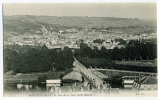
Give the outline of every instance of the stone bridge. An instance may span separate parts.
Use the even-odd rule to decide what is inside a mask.
[[[92,69],[88,69],[78,61],[77,60],[76,58],[73,64],[74,65],[76,70],[78,70],[86,77],[90,80],[90,85],[91,83],[92,87],[99,89],[101,89],[101,86],[103,86],[104,80],[102,79],[92,72]]]

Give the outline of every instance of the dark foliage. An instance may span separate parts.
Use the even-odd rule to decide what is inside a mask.
[[[72,64],[74,59],[73,60],[72,51],[68,48],[64,48],[64,50],[50,49],[48,49],[45,45],[41,47],[37,47],[25,46],[11,45],[13,46],[6,46],[4,49],[4,72],[11,70],[18,73],[19,72],[23,73],[30,72],[39,72],[46,71],[54,69],[52,68],[59,70],[67,69],[71,69],[73,66]]]
[[[118,65],[113,62],[114,61],[121,61],[128,60],[128,61],[132,60],[136,61],[137,60],[153,60],[157,58],[156,54],[157,50],[157,47],[155,43],[153,42],[148,42],[144,40],[138,41],[140,40],[130,40],[127,45],[123,40],[118,40],[116,40],[121,42],[119,43],[126,45],[126,46],[127,47],[123,48],[118,49],[116,46],[115,48],[111,50],[108,50],[105,48],[103,46],[101,50],[96,49],[98,48],[91,49],[91,48],[86,45],[88,44],[81,43],[80,50],[75,50],[75,52],[74,54],[78,61],[80,62],[88,68],[93,67],[112,69],[125,70],[135,71],[152,72],[157,72],[157,67],[145,66],[124,65]]]
[[[104,41],[105,40],[97,39],[92,41],[95,43],[97,43],[102,44]]]
[[[38,77],[38,82],[45,82],[47,78],[47,76],[46,75],[42,75]]]
[[[96,47],[92,50],[90,47],[89,48],[87,44],[81,43],[80,46],[80,50],[76,50],[74,54],[77,57],[81,57],[98,58],[104,58],[112,60],[116,60],[120,61],[127,60],[152,60],[157,58],[157,47],[156,43],[152,42],[150,42],[143,40],[130,40],[128,43],[124,42],[124,40],[119,39],[115,40],[121,42],[118,44],[123,45],[121,44],[125,45],[125,48],[120,48],[120,49],[116,47],[114,49],[108,50],[104,47],[103,46],[101,50],[98,50]]]

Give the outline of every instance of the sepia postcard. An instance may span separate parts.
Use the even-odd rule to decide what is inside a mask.
[[[158,97],[157,54],[157,2],[127,2],[129,3],[122,2],[112,3],[108,3],[3,3],[3,80],[3,97],[36,97],[79,96],[118,96],[122,97],[131,96]]]

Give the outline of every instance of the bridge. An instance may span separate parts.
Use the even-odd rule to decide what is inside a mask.
[[[82,74],[82,75],[90,80],[90,83],[94,88],[101,89],[101,86],[103,86],[103,87],[107,85],[104,85],[104,80],[96,74],[94,73],[99,73],[99,71],[105,71],[105,75],[106,77],[104,78],[109,78],[115,75],[119,75],[122,74],[122,76],[129,76],[127,75],[136,76],[147,75],[147,76],[151,75],[152,76],[157,76],[157,73],[146,72],[130,71],[124,70],[108,69],[97,69],[87,68],[82,64],[75,58],[74,58],[75,60],[73,64],[75,66],[76,70],[79,70]]]
[[[99,77],[95,74],[93,73],[91,69],[88,69],[78,61],[77,60],[76,58],[73,64],[75,66],[76,70],[79,70],[85,78],[89,79],[91,81],[89,81],[93,88],[95,88],[100,89],[104,82],[104,80]]]

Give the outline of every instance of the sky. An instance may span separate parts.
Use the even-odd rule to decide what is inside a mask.
[[[55,3],[41,4],[43,3],[35,4],[32,3],[28,4],[14,3],[16,4],[3,4],[3,14],[6,15],[33,15],[56,16],[84,16],[93,17],[91,16],[98,17],[113,17],[128,18],[132,18],[149,19],[156,19],[157,13],[157,7],[156,3],[78,3]]]

